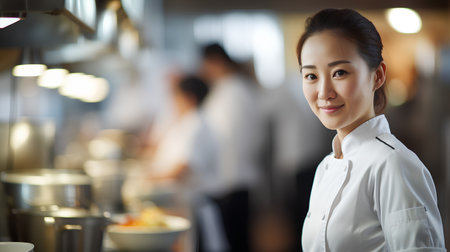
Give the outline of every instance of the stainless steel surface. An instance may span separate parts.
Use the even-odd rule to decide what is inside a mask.
[[[90,209],[92,202],[92,190],[91,179],[89,176],[71,171],[55,169],[35,169],[33,170],[11,171],[2,173],[0,178],[3,185],[5,198],[9,209],[30,209],[45,206],[55,205],[61,207],[69,207]]]
[[[81,209],[63,208],[57,210],[41,211],[37,210],[13,211],[12,218],[16,234],[14,239],[17,241],[35,243],[35,252],[69,252],[73,251],[80,252],[98,252],[102,251],[103,236],[106,226],[109,222],[108,218],[101,215],[92,214],[85,210]]]
[[[20,14],[26,17],[31,13],[40,13],[48,15],[62,15],[66,17],[83,29],[93,32],[96,20],[96,5],[95,0],[51,0],[29,1],[25,0],[19,1],[0,0],[0,14],[8,16],[12,14]]]
[[[14,122],[8,123],[6,122],[0,123],[0,140],[2,144],[0,146],[0,160],[5,160],[5,162],[1,164],[0,171],[8,169],[25,169],[49,167],[52,163],[54,158],[53,153],[55,134],[55,125],[53,121],[47,120],[37,120],[21,119]]]
[[[25,16],[22,20],[12,25],[0,30],[0,48],[7,48],[29,47],[38,48],[53,48],[69,44],[76,44],[80,37],[93,37],[96,29],[97,6],[95,0],[44,0],[36,1],[20,0],[16,1],[4,0],[0,0],[0,16],[16,15]],[[50,62],[44,58],[46,64],[60,64],[65,61]],[[7,58],[0,61],[8,62]]]

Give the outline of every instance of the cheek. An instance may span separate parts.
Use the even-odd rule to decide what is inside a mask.
[[[315,101],[317,98],[317,93],[314,87],[314,85],[307,84],[303,84],[303,93],[306,99],[311,106]]]
[[[339,95],[339,96],[348,101],[352,101],[356,102],[360,100],[364,100],[367,95],[368,90],[366,86],[369,84],[356,78],[353,79],[349,79],[346,83],[340,83],[344,85],[336,85],[336,90]]]
[[[347,82],[342,84],[345,84],[343,85],[337,85],[336,91],[339,95],[341,97],[347,100],[349,99],[356,98],[353,96],[357,96],[358,91],[359,87],[353,82]]]

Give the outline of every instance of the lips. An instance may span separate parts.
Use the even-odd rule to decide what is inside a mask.
[[[341,109],[344,105],[331,105],[327,106],[319,106],[319,109],[324,112],[327,113],[331,114],[332,113],[336,112]]]

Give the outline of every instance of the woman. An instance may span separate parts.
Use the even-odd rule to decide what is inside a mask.
[[[386,105],[384,86],[386,75],[386,66],[381,55],[382,45],[380,36],[372,23],[355,11],[347,9],[324,9],[308,19],[305,31],[297,44],[297,54],[303,80],[303,90],[308,103],[315,114],[326,127],[338,131],[332,143],[333,152],[324,158],[317,169],[311,194],[309,211],[303,226],[302,246],[305,251],[445,251],[443,229],[439,211],[434,183],[427,169],[414,153],[409,150],[390,133],[388,122],[382,113]]]

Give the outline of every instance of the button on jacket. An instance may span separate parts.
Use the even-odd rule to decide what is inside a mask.
[[[434,183],[428,170],[415,154],[408,149],[390,133],[389,125],[384,115],[380,115],[364,123],[347,135],[341,144],[336,136],[333,141],[333,153],[324,158],[317,169],[311,194],[309,213],[304,221],[302,243],[304,251],[356,251],[445,251],[444,239],[442,223],[437,204],[437,198]],[[333,158],[343,153],[343,159]]]

